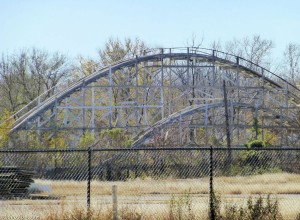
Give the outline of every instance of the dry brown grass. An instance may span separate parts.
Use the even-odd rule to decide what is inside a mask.
[[[118,186],[118,201],[120,209],[127,210],[128,214],[139,213],[143,214],[143,219],[166,219],[161,216],[167,216],[170,200],[172,195],[179,196],[189,191],[193,203],[192,207],[198,219],[208,212],[209,197],[208,193],[209,189],[209,178],[191,179],[174,179],[156,180],[149,178],[143,180],[137,179],[123,182],[91,181],[91,195],[92,208],[98,212],[102,212],[101,216],[108,216],[110,212],[112,204],[111,192],[113,184]],[[233,177],[215,177],[214,182],[215,190],[221,194],[224,205],[229,204],[244,204],[250,195],[255,196],[254,194],[270,194],[275,195],[279,202],[279,206],[280,210],[286,219],[295,219],[300,205],[300,175],[283,173],[277,173],[275,174],[267,174],[243,177],[239,176]],[[22,219],[38,219],[48,214],[55,213],[60,214],[70,212],[76,207],[77,211],[85,208],[86,204],[86,181],[57,181],[41,180],[37,179],[34,183],[50,185],[52,189],[52,195],[60,198],[53,200],[16,200],[0,201],[0,219],[20,219],[24,216],[27,216]]]
[[[111,191],[112,185],[118,185],[118,195],[125,195],[138,196],[148,194],[181,194],[189,190],[193,194],[207,194],[209,190],[209,178],[193,179],[176,179],[154,180],[149,178],[143,180],[139,179],[126,181],[109,182],[105,181],[91,181],[91,187],[92,195],[111,195]],[[296,174],[280,173],[276,173],[272,174],[268,174],[248,176],[222,177],[215,177],[214,180],[215,189],[222,194],[300,194],[300,175]],[[55,181],[35,180],[36,183],[51,185],[53,191],[53,195],[62,196],[81,196],[86,194],[86,181],[77,182],[79,181]]]
[[[215,178],[215,189],[222,194],[282,194],[300,194],[300,175],[296,174],[280,173],[275,173],[273,174],[268,174],[248,176],[226,177],[219,177]]]

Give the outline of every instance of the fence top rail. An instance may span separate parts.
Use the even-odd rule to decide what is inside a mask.
[[[107,148],[93,149],[89,148],[83,149],[38,149],[16,150],[0,150],[0,153],[65,153],[76,152],[80,153],[99,152],[127,152],[148,151],[207,151],[211,150],[216,151],[250,151],[254,150],[259,151],[300,151],[300,147],[274,147],[258,148],[236,147],[230,149],[223,147],[163,147],[159,148]]]

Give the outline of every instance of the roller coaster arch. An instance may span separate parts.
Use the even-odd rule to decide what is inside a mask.
[[[298,90],[295,86],[264,68],[240,57],[214,50],[194,48],[170,48],[145,51],[143,55],[118,62],[93,73],[73,83],[60,85],[51,89],[53,95],[45,100],[43,94],[12,117],[16,119],[11,129],[11,133],[17,133],[23,131],[51,132],[55,134],[67,131],[77,137],[88,131],[96,134],[99,130],[117,128],[126,129],[127,133],[132,137],[144,132],[159,121],[164,120],[181,111],[187,107],[210,106],[224,101],[223,81],[225,83],[228,103],[240,103],[240,107],[230,109],[229,120],[232,129],[243,130],[245,136],[245,128],[251,126],[251,122],[245,122],[248,115],[241,110],[243,105],[251,106],[254,111],[262,129],[272,129],[282,136],[280,141],[281,145],[289,145],[287,138],[292,136],[297,126],[294,121],[298,116],[298,106],[299,100],[297,96]],[[224,117],[224,105],[219,105],[220,109],[211,116],[205,110],[197,127],[187,129],[195,131],[203,126],[207,136],[211,131],[221,126],[217,121]],[[274,124],[274,118],[279,119],[281,119]]]

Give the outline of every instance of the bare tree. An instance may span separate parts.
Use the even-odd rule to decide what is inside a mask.
[[[190,47],[198,49],[199,48],[202,46],[204,39],[204,35],[202,35],[200,39],[198,38],[196,34],[193,33],[190,39],[187,39],[186,44],[187,47]]]
[[[100,50],[99,51],[100,59],[102,66],[107,66],[115,62],[129,58],[135,57],[136,55],[141,56],[139,55],[143,55],[144,51],[148,48],[145,43],[145,42],[137,38],[133,39],[129,38],[125,38],[124,42],[123,42],[118,39],[116,39],[110,38],[105,44],[104,48]]]
[[[295,85],[299,84],[300,76],[300,45],[298,45],[294,43],[289,43],[286,48],[283,54],[283,66],[282,73],[285,78],[291,83]]]
[[[270,55],[271,51],[274,46],[273,42],[270,40],[262,39],[260,35],[255,35],[251,38],[247,38],[249,37],[244,38],[242,44],[242,51],[243,51],[242,55],[244,55],[246,59],[247,59],[255,64],[259,65],[263,65],[265,67],[270,67],[270,62],[269,64],[268,56]]]
[[[29,54],[29,75],[32,80],[34,85],[38,87],[42,87],[43,88],[38,88],[39,94],[44,90],[48,90],[56,85],[60,82],[70,77],[73,68],[71,64],[66,56],[57,52],[52,54],[47,53],[49,52],[33,49]],[[53,94],[48,94],[51,95]]]
[[[57,84],[64,79],[69,77],[71,72],[72,66],[68,61],[66,56],[58,53],[50,54],[47,52],[33,48],[30,50],[22,50],[18,53],[10,55],[3,55],[0,64],[0,77],[1,103],[1,107],[6,109],[11,112],[14,112],[31,101],[44,92]],[[54,91],[47,93],[47,97],[51,96]]]
[[[210,47],[214,50],[222,51],[222,42],[219,40],[214,40],[210,45]]]
[[[10,112],[15,112],[18,108],[26,103],[19,98],[22,92],[18,86],[16,86],[18,79],[17,80],[18,75],[17,75],[16,71],[14,71],[10,58],[7,56],[2,55],[2,58],[0,64],[0,90],[1,94],[0,99],[0,104],[1,112],[5,112],[3,111],[6,110]]]
[[[100,65],[100,63],[92,59],[87,58],[80,56],[79,59],[79,69],[78,73],[79,73],[77,77],[78,78],[89,75],[98,70],[101,68]]]
[[[253,67],[253,64],[262,66],[266,68],[270,68],[271,66],[271,61],[270,57],[274,44],[271,40],[264,39],[259,35],[254,35],[251,37],[248,36],[241,39],[234,39],[223,43],[220,41],[214,41],[211,43],[211,47],[216,50],[218,50],[231,54],[241,57],[251,62],[248,67]]]

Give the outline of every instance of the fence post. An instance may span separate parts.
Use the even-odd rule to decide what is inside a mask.
[[[209,216],[211,220],[215,220],[215,204],[214,204],[215,202],[215,198],[213,186],[213,162],[214,164],[213,157],[213,148],[214,147],[210,146],[210,216]]]
[[[232,162],[232,157],[231,142],[229,121],[228,104],[227,94],[226,89],[226,84],[224,79],[223,81],[223,92],[224,98],[225,116],[226,134],[227,145],[228,151],[228,157],[226,163],[226,167],[229,167]]]
[[[91,148],[90,146],[88,149],[88,169],[87,184],[87,210],[89,213],[90,209],[90,190],[91,174],[91,151],[92,153]]]
[[[115,185],[112,186],[112,190],[113,206],[113,220],[117,220],[118,218],[118,214],[117,207],[118,209],[117,205],[118,207],[117,202],[117,186]]]

